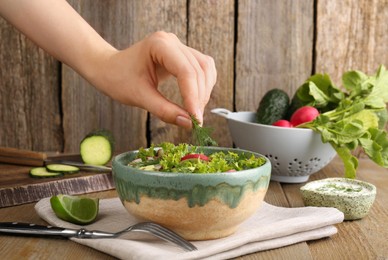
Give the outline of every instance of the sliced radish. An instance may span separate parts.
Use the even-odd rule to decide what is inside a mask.
[[[190,160],[198,160],[209,161],[209,157],[205,156],[207,155],[201,154],[188,154],[184,156],[181,159],[181,161]]]

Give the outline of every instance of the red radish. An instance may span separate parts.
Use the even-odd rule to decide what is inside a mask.
[[[286,120],[283,119],[279,120],[272,124],[273,126],[284,127],[293,127],[293,125],[287,120]]]
[[[206,155],[202,154],[188,154],[184,156],[181,159],[181,161],[190,160],[198,160],[209,161],[209,159]]]
[[[293,126],[297,126],[304,123],[312,121],[319,115],[319,111],[314,107],[310,106],[303,106],[295,111],[291,117],[290,121]]]

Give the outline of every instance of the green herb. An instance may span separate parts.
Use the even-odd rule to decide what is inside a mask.
[[[200,126],[199,122],[198,121],[194,115],[191,115],[191,118],[193,126],[193,141],[195,145],[202,146],[218,146],[217,142],[213,139],[210,136],[213,131],[213,129],[212,128],[204,127]]]
[[[298,127],[310,128],[320,133],[323,141],[331,144],[344,163],[345,171],[345,177],[350,178],[355,178],[358,165],[358,160],[351,152],[360,146],[372,161],[383,167],[388,167],[388,139],[385,127],[387,120],[387,115],[386,104],[388,101],[388,73],[382,65],[375,75],[368,76],[359,71],[350,71],[343,74],[342,80],[345,91],[343,91],[333,85],[329,77],[325,75],[318,74],[313,76],[297,90],[299,100],[303,100],[304,105],[316,105],[323,113],[313,121],[299,126]]]

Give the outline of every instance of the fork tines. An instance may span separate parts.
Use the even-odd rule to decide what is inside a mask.
[[[194,245],[176,233],[171,230],[160,225],[152,222],[142,222],[144,223],[139,223],[135,225],[134,229],[147,231],[151,233],[159,238],[177,245],[188,251],[191,251],[198,250]]]

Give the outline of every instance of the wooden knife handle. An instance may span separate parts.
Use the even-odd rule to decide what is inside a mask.
[[[20,165],[37,166],[43,166],[45,161],[47,158],[47,154],[41,152],[37,152],[33,151],[20,149],[5,147],[0,147],[0,162]]]

